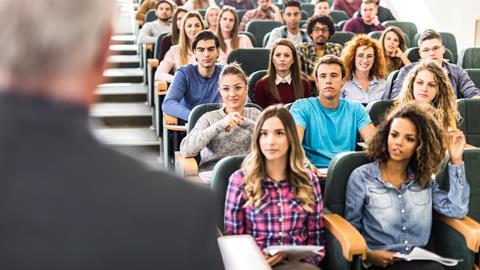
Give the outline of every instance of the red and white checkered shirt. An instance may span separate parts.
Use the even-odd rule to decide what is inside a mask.
[[[294,189],[287,180],[276,182],[268,178],[262,180],[262,192],[261,205],[257,208],[251,206],[245,207],[247,197],[244,187],[244,172],[238,169],[230,178],[226,196],[224,221],[225,227],[223,232],[227,235],[232,235],[247,234],[252,235],[261,249],[265,248],[272,245],[307,245],[324,246],[323,229],[323,205],[319,180],[313,173],[309,172],[311,182],[315,192],[315,204],[311,213],[305,211],[295,196]],[[305,261],[314,264],[318,266],[324,255],[324,252],[321,255],[309,258]]]

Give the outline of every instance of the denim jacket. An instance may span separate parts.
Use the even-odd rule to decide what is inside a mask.
[[[408,169],[408,177],[399,190],[389,183],[384,182],[381,178],[380,170],[378,162],[374,162],[363,165],[352,172],[347,185],[345,217],[355,228],[361,232],[365,239],[370,250],[387,250],[405,253],[409,253],[413,247],[418,246],[422,247],[426,245],[430,236],[432,221],[432,208],[439,213],[454,218],[461,218],[467,215],[470,189],[466,181],[464,164],[457,166],[448,164],[450,187],[449,193],[439,189],[438,185],[434,180],[427,188],[422,189],[415,180],[415,176],[412,170]]]

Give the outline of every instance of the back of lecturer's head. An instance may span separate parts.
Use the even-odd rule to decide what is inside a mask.
[[[115,12],[115,0],[1,0],[0,5],[0,38],[1,42],[0,57],[0,75],[13,80],[33,80],[55,76],[61,76],[67,72],[81,72],[88,69],[98,58],[100,44],[105,38]]]

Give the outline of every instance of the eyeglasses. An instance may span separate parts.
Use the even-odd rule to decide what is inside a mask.
[[[316,32],[329,33],[329,29],[327,28],[314,27],[312,31],[312,32]]]
[[[246,86],[247,85],[237,85],[233,87],[221,87],[220,90],[224,93],[230,93],[231,91],[235,93],[238,93],[242,91]]]
[[[429,53],[430,51],[433,52],[437,52],[442,48],[444,47],[442,46],[435,46],[431,48],[425,48],[421,49],[421,53]]]

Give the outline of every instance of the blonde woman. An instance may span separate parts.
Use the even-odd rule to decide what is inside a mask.
[[[182,22],[182,26],[180,30],[179,44],[173,46],[168,50],[156,71],[155,76],[155,81],[164,81],[171,82],[174,76],[169,73],[173,71],[178,67],[187,64],[196,63],[191,47],[192,42],[196,34],[204,29],[203,19],[199,13],[195,11],[191,11],[184,15]]]
[[[205,29],[215,33],[217,32],[218,18],[220,10],[221,9],[216,6],[212,6],[208,8],[207,9],[205,15]]]
[[[436,110],[435,114],[436,118],[446,130],[450,127],[451,128],[456,129],[459,116],[456,104],[456,98],[454,95],[454,91],[447,76],[442,67],[435,63],[436,62],[426,60],[419,63],[414,69],[410,71],[404,84],[403,83],[403,88],[394,105],[396,107],[400,107],[412,100],[416,100],[426,102],[432,105]]]
[[[245,35],[238,33],[239,25],[237,11],[233,8],[228,6],[224,6],[221,10],[218,17],[217,30],[217,35],[219,39],[220,43],[220,55],[219,59],[220,63],[226,63],[227,58],[229,53],[234,50],[240,48],[252,48],[253,46],[250,39]]]
[[[320,185],[317,177],[305,168],[304,164],[305,156],[296,131],[294,121],[288,110],[279,104],[266,108],[260,116],[252,138],[251,152],[244,161],[241,169],[237,171],[231,176],[226,195],[224,223],[226,235],[251,234],[261,249],[273,245],[309,245],[322,246],[324,242],[322,231],[323,227],[323,208]],[[266,255],[267,262],[275,269],[317,269],[324,254],[294,262],[285,259],[285,253],[278,253],[273,256]]]

